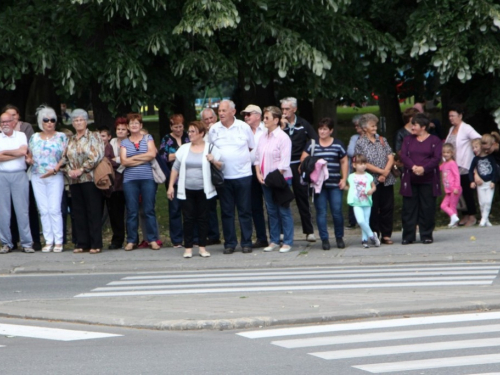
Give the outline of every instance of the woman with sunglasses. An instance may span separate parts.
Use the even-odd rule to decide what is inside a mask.
[[[73,229],[76,233],[77,243],[73,253],[81,253],[86,249],[90,249],[90,254],[96,254],[102,252],[102,231],[101,226],[103,193],[96,186],[94,182],[94,171],[104,156],[104,144],[99,133],[90,131],[87,127],[88,113],[82,109],[74,109],[71,114],[72,124],[76,132],[69,140],[65,156],[66,165],[65,170],[70,180],[70,191],[72,199],[72,208],[75,226]]]
[[[32,157],[27,159],[32,166],[32,176],[31,180],[36,201],[40,215],[45,245],[42,249],[42,252],[63,252],[63,226],[61,210],[61,203],[64,187],[64,177],[60,170],[63,162],[63,156],[68,142],[65,134],[56,131],[57,116],[53,109],[42,105],[37,110],[37,121],[41,132],[34,134],[29,141],[29,147]]]

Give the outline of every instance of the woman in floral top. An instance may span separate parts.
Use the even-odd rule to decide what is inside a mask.
[[[162,156],[167,162],[171,171],[175,158],[175,154],[180,147],[182,145],[190,142],[188,135],[184,129],[184,118],[182,114],[175,114],[170,117],[170,123],[171,133],[164,136],[161,142],[159,151]],[[182,247],[183,233],[180,202],[177,197],[177,181],[174,185],[174,198],[169,201],[169,228],[171,240],[173,247],[179,248]],[[167,176],[167,181],[164,183],[168,191],[169,184],[169,176]]]
[[[67,137],[62,133],[56,131],[57,116],[54,110],[50,107],[40,106],[37,111],[37,120],[39,127],[42,131],[33,135],[29,141],[29,146],[32,156],[28,161],[32,166],[32,183],[33,189],[40,215],[45,245],[42,249],[42,252],[63,252],[63,224],[61,210],[61,203],[64,187],[64,179],[63,175],[60,171],[63,160],[63,156],[67,145]]]
[[[377,128],[378,118],[372,114],[365,114],[360,118],[359,123],[364,132],[362,136],[357,141],[354,153],[364,155],[367,159],[367,165],[366,170],[373,176],[376,186],[376,190],[372,197],[373,202],[370,220],[370,227],[378,236],[382,236],[381,244],[394,244],[391,239],[393,227],[394,195],[394,185],[396,181],[391,172],[394,162],[394,158],[392,150],[387,141],[387,139],[377,134]]]
[[[87,249],[93,254],[100,253],[102,249],[102,230],[101,226],[103,193],[95,186],[92,173],[104,156],[104,144],[98,132],[91,132],[87,127],[88,116],[87,112],[81,109],[76,109],[71,113],[72,123],[77,133],[69,139],[66,154],[66,172],[70,180],[70,190],[72,198],[72,207],[74,214],[75,227],[77,243],[73,253],[80,253]]]

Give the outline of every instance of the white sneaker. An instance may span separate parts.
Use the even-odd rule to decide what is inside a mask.
[[[274,243],[270,243],[269,246],[266,247],[262,250],[265,252],[271,252],[280,247],[278,246],[280,245],[278,245]]]
[[[487,219],[486,224],[487,227],[491,227],[492,225],[492,223],[488,220]]]
[[[448,226],[449,227],[451,228],[452,227],[456,226],[460,219],[459,219],[457,215],[452,215],[451,218],[450,222]]]
[[[316,242],[316,238],[314,234],[312,233],[313,234],[309,234],[306,236],[306,240],[309,242]]]
[[[479,225],[481,227],[485,227],[486,225],[486,220],[482,219],[481,218]]]
[[[280,248],[279,252],[282,253],[286,253],[291,251],[292,249],[292,247],[288,245],[284,245]]]
[[[375,247],[380,247],[381,242],[380,242],[379,238],[375,235],[371,237],[370,238],[370,239],[373,245],[375,245]]]

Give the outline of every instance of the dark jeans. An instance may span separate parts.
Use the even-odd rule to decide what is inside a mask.
[[[241,247],[251,247],[252,243],[251,239],[252,233],[252,220],[251,197],[251,182],[252,176],[235,179],[226,179],[223,186],[216,189],[220,200],[223,231],[225,241],[224,248],[235,248],[238,244],[236,235],[235,220],[235,208],[237,208],[241,232]]]
[[[384,237],[390,238],[392,236],[393,226],[394,200],[394,185],[386,186],[382,183],[380,183],[376,186],[376,190],[373,195],[372,198],[373,203],[370,218],[370,229],[378,235],[380,234]]]
[[[125,239],[125,196],[123,191],[114,191],[109,198],[105,198],[108,211],[109,219],[113,234],[111,242],[114,245],[121,247]]]
[[[192,248],[194,241],[194,228],[196,222],[198,231],[198,245],[201,247],[205,247],[207,238],[208,226],[208,209],[206,196],[204,190],[190,190],[186,189],[186,200],[180,200],[182,211],[184,231],[184,248]]]
[[[71,242],[76,245],[77,244],[76,233],[76,227],[74,219],[74,213],[72,209],[72,206],[70,194],[68,191],[64,190],[61,202],[61,209],[63,221],[63,244],[67,244],[67,218],[69,212],[70,218],[72,231],[72,235]]]
[[[72,201],[72,210],[74,214],[74,219],[75,225],[73,229],[76,233],[77,243],[77,248],[88,249],[102,249],[102,228],[101,224],[102,212],[102,205],[103,195],[101,191],[97,188],[93,182],[86,182],[77,184],[70,185]]]
[[[354,207],[350,206],[348,208],[348,221],[350,226],[354,227],[357,223],[353,208]]]
[[[302,225],[302,229],[304,234],[310,234],[314,233],[314,230],[312,222],[312,218],[309,201],[309,189],[308,185],[302,185],[300,182],[300,175],[298,171],[299,163],[295,163],[290,165],[293,174],[292,181],[292,185],[298,210],[300,215]]]
[[[252,209],[252,213],[253,223],[255,228],[257,240],[261,242],[267,242],[266,226],[265,222],[264,213],[263,202],[264,204],[262,186],[257,179],[256,175],[255,168],[252,168],[253,175],[252,176],[252,193],[251,197]]]
[[[147,234],[142,234],[147,236],[147,242],[158,241],[158,228],[155,211],[155,205],[157,185],[154,180],[147,179],[145,180],[135,180],[124,182],[123,187],[126,201],[127,215],[126,221],[127,225],[127,243],[138,244],[139,240],[138,232],[139,216],[139,200],[141,197],[142,205],[146,221],[146,228]]]
[[[31,181],[29,184],[29,218],[30,230],[32,237],[33,243],[41,244],[40,233],[40,228],[38,212],[36,201],[32,187]],[[16,216],[14,207],[11,202],[11,221],[10,225],[12,238],[12,242],[14,245],[18,243],[20,239]]]
[[[174,185],[174,198],[168,202],[169,208],[169,228],[171,241],[173,245],[181,244],[183,240],[183,229],[182,218],[181,203],[177,196],[177,185]]]
[[[402,218],[402,225],[403,229],[402,236],[402,240],[412,241],[416,241],[416,226],[418,225],[420,234],[420,238],[422,241],[428,239],[433,239],[433,231],[435,227],[436,205],[436,198],[433,194],[432,184],[411,184],[412,193],[412,197],[403,197]]]
[[[207,200],[208,210],[208,238],[211,240],[220,240],[220,233],[218,217],[217,208],[217,201],[219,197],[215,196]]]
[[[476,210],[476,205],[474,197],[474,190],[470,188],[470,180],[468,174],[466,175],[460,175],[460,182],[462,189],[462,195],[464,199],[467,209],[468,210],[463,213],[466,215],[476,215],[477,211]]]

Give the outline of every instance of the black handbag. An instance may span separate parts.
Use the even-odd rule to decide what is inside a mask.
[[[223,172],[216,167],[213,163],[210,163],[211,175],[211,179],[212,183],[215,187],[219,187],[223,186],[224,182],[224,176]],[[211,154],[213,148],[213,144],[210,144],[209,150],[209,154]]]

